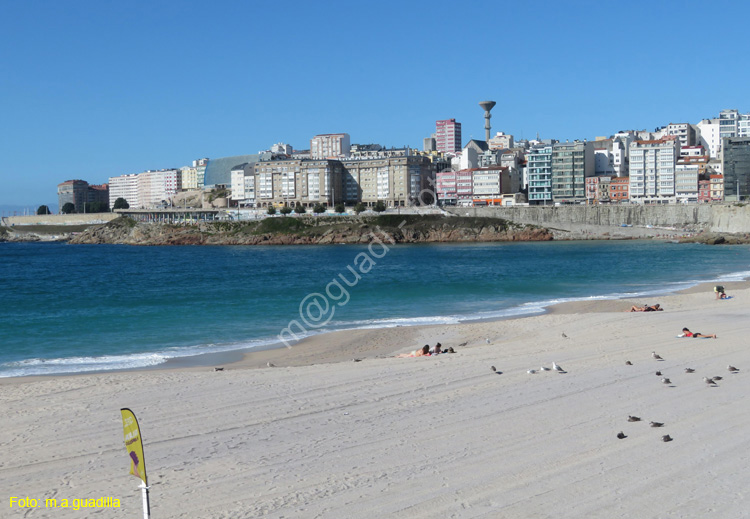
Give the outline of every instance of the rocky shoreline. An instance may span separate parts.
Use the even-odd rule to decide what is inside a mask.
[[[179,245],[274,245],[370,243],[377,241],[395,243],[477,242],[514,241],[547,241],[553,239],[553,234],[547,229],[529,225],[520,225],[498,218],[463,218],[438,215],[383,215],[355,217],[279,217],[250,222],[203,222],[193,225],[153,224],[137,223],[131,219],[119,218],[107,224],[93,227],[73,237],[69,243],[78,244]]]
[[[501,218],[460,216],[383,214],[376,216],[298,216],[278,217],[242,222],[219,221],[185,225],[140,223],[123,216],[105,224],[82,226],[34,226],[0,227],[0,242],[28,242],[63,241],[75,244],[182,245],[276,245],[368,243],[379,240],[394,243],[484,242],[517,241],[658,239],[687,243],[702,243],[712,245],[750,244],[750,233],[719,233],[704,231],[696,234],[689,230],[581,225],[564,228],[548,228],[532,225],[517,224]]]

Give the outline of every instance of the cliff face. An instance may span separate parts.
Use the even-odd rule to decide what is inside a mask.
[[[519,241],[544,241],[552,239],[552,235],[548,230],[531,226],[514,224],[498,218],[461,218],[457,217],[401,215],[386,215],[374,217],[284,217],[269,218],[255,222],[204,222],[197,225],[140,224],[126,218],[119,218],[107,224],[90,228],[72,239],[70,243],[149,245],[256,245],[369,243],[375,241],[396,243],[470,242]]]

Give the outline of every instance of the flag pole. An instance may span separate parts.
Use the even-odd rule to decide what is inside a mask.
[[[142,491],[143,513],[143,519],[150,519],[150,512],[149,495],[148,490],[150,487],[146,485],[142,480],[139,487]]]

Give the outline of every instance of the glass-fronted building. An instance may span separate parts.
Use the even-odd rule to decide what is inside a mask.
[[[748,199],[750,196],[750,137],[740,137],[736,138],[723,138],[723,157],[722,166],[724,178],[724,199],[730,201],[736,201],[740,199]]]

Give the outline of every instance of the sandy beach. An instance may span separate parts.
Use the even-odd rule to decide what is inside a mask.
[[[140,420],[151,487],[152,518],[359,518],[382,517],[413,518],[735,518],[747,516],[750,448],[750,352],[746,346],[750,300],[749,283],[725,283],[730,300],[718,301],[708,285],[649,301],[596,301],[563,304],[540,316],[456,325],[335,332],[310,338],[291,348],[253,353],[217,372],[210,366],[57,377],[0,378],[0,407],[3,417],[0,486],[3,492],[2,517],[141,517],[141,502],[137,479],[129,475],[119,408],[130,407]],[[86,499],[105,497],[119,498],[120,508],[77,509],[45,507],[45,498]],[[425,358],[393,358],[397,355],[438,341],[458,352]],[[629,313],[630,305],[659,302],[664,312]],[[682,328],[718,335],[717,339],[676,338]],[[38,499],[36,508],[9,507],[12,496]],[[540,371],[556,362],[567,372]],[[702,377],[724,377],[710,386]],[[737,374],[726,371],[729,363],[741,369]],[[649,427],[651,421],[665,423],[661,428]],[[653,350],[665,360],[652,359]]]

